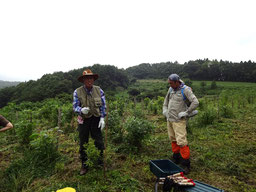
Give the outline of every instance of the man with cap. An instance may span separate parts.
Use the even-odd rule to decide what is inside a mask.
[[[98,74],[93,74],[91,70],[89,68],[83,72],[83,75],[78,78],[79,83],[80,82],[84,84],[75,90],[73,94],[73,108],[74,112],[78,114],[78,128],[80,143],[80,147],[79,151],[80,153],[80,157],[82,164],[80,172],[80,176],[86,174],[88,170],[88,166],[86,165],[87,157],[85,150],[84,144],[88,143],[89,139],[89,134],[94,140],[95,145],[101,152],[101,157],[99,160],[99,165],[103,165],[103,153],[104,147],[102,134],[101,132],[105,125],[104,117],[106,116],[106,104],[104,92],[99,86],[95,86],[94,83],[95,80],[98,79]]]
[[[167,123],[168,135],[171,142],[173,157],[175,163],[181,163],[184,168],[186,174],[190,171],[190,150],[188,145],[187,136],[186,126],[187,122],[186,122],[188,118],[197,114],[197,110],[195,110],[199,104],[198,100],[193,93],[191,88],[185,85],[184,83],[177,74],[171,74],[168,78],[168,82],[170,85],[170,87],[165,98],[163,106],[163,114],[167,119]]]

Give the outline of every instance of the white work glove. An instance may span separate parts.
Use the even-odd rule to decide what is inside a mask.
[[[166,118],[167,116],[167,109],[163,109],[163,114]]]
[[[102,131],[105,126],[105,122],[103,117],[101,117],[99,122],[98,129],[99,127]]]
[[[90,107],[83,107],[81,110],[82,113],[86,115],[87,114],[88,114],[90,109],[88,108]]]
[[[188,113],[186,112],[180,112],[178,115],[179,120],[180,119],[184,117],[187,117],[188,115]]]
[[[198,114],[198,110],[196,110],[192,111],[192,112],[188,114],[188,117],[192,117]]]

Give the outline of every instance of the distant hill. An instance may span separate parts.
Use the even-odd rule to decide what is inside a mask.
[[[182,79],[210,81],[214,80],[219,81],[248,82],[256,83],[256,63],[251,61],[235,63],[227,61],[207,60],[209,59],[199,60],[189,61],[183,64],[179,64],[178,62],[166,62],[150,64],[149,63],[145,63],[125,69],[118,69],[117,67],[110,65],[104,65],[96,64],[90,67],[86,67],[72,70],[68,72],[56,72],[52,74],[46,74],[36,81],[31,80],[27,82],[16,82],[17,86],[5,87],[0,90],[0,107],[4,106],[9,102],[15,102],[19,103],[23,101],[30,101],[32,102],[41,101],[47,98],[53,98],[62,93],[67,93],[71,95],[75,89],[82,85],[77,79],[82,73],[84,69],[89,68],[95,73],[98,73],[100,78],[95,82],[95,85],[99,85],[104,91],[109,91],[122,90],[128,87],[129,83],[136,81],[136,79],[165,79],[172,73],[176,73],[180,75]]]
[[[95,85],[99,85],[104,91],[113,91],[116,89],[124,89],[128,87],[129,83],[128,77],[123,69],[118,69],[117,67],[109,65],[102,65],[96,64],[91,67],[86,67],[69,71],[70,72],[56,72],[52,74],[46,74],[36,81],[32,80],[25,82],[20,83],[15,87],[6,87],[0,90],[0,107],[4,106],[9,102],[15,102],[19,103],[23,101],[28,101],[32,102],[41,101],[47,98],[53,98],[60,94],[66,93],[72,95],[74,90],[83,85],[76,79],[83,74],[84,69],[90,68],[93,72],[99,74],[99,79],[95,81]]]
[[[211,81],[215,80],[222,81],[247,82],[256,82],[256,63],[251,61],[243,62],[236,62],[211,60],[207,59],[202,60],[198,59],[200,60],[189,61],[183,64],[179,64],[178,62],[171,63],[173,62],[157,63],[154,64],[144,63],[136,66],[130,67],[125,70],[127,74],[128,74],[130,78],[141,79],[166,79],[170,74],[175,73],[179,74],[183,78],[187,78],[191,80],[206,80]]]
[[[22,82],[13,81],[15,82],[10,81],[6,81],[0,80],[0,89],[7,87],[15,86],[19,84],[20,83]]]

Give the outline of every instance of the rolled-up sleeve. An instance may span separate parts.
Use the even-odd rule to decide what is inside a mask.
[[[73,94],[73,111],[76,113],[81,114],[81,104],[79,100],[77,95],[77,91],[75,90]]]

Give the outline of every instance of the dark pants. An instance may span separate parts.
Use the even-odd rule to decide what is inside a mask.
[[[85,163],[87,160],[87,154],[86,154],[84,145],[85,143],[87,144],[89,140],[89,136],[90,134],[93,140],[94,138],[94,143],[97,148],[101,151],[101,157],[103,154],[104,146],[103,139],[102,135],[101,130],[98,126],[100,118],[101,117],[96,117],[92,116],[92,117],[85,119],[83,124],[79,124],[78,128],[80,143],[80,151],[79,149],[80,154],[80,158],[82,161],[82,163]]]

